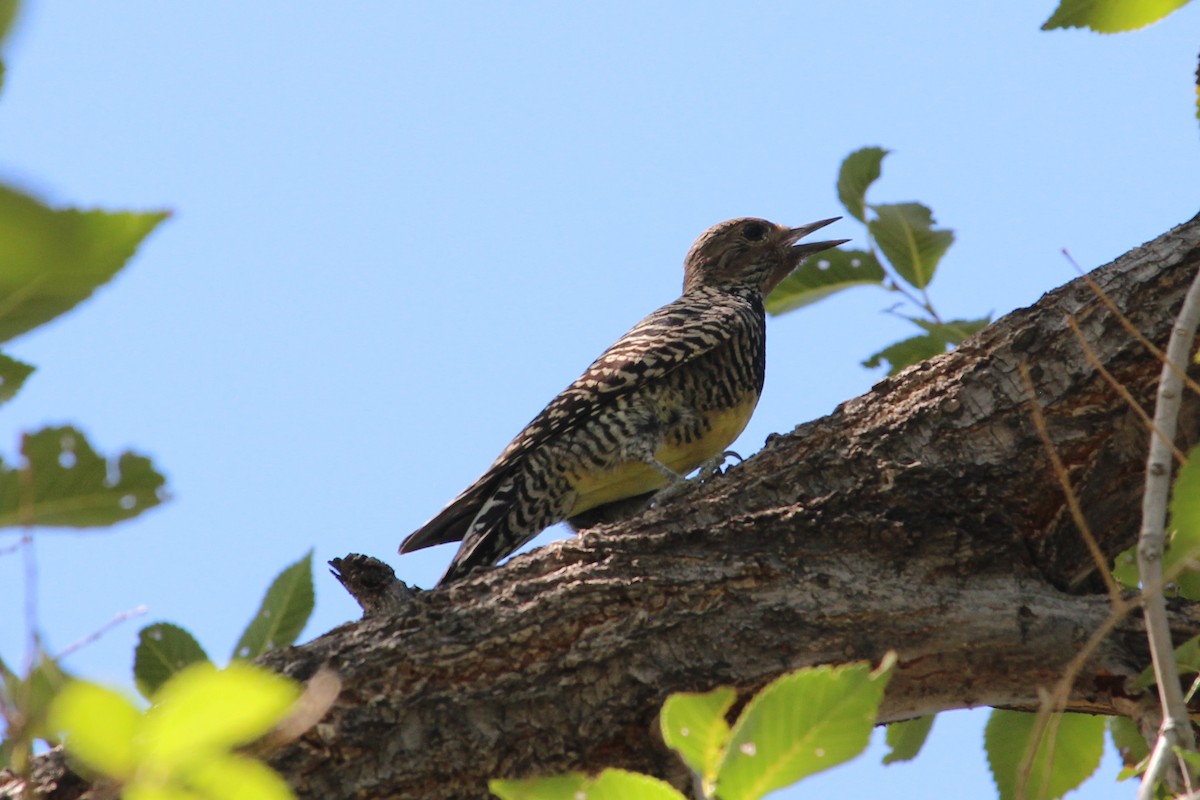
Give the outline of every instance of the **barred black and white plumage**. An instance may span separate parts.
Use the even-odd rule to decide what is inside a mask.
[[[649,496],[723,452],[747,424],[762,389],[765,370],[765,318],[762,299],[808,255],[839,245],[845,240],[798,244],[797,239],[836,220],[829,219],[792,229],[759,219],[747,218],[724,222],[703,233],[686,257],[683,295],[639,322],[536,416],[478,480],[400,545],[401,553],[459,539],[463,543],[440,583],[455,580],[476,567],[495,564],[550,525],[564,520],[602,518],[605,509],[626,507],[631,499]]]

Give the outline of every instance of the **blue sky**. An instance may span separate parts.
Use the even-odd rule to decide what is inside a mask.
[[[190,628],[216,658],[225,657],[276,571],[314,547],[318,564],[353,551],[389,559],[403,580],[430,586],[452,556],[448,547],[395,557],[396,544],[480,473],[538,410],[633,322],[678,295],[683,254],[698,232],[724,218],[754,214],[794,225],[841,213],[832,185],[842,157],[862,145],[893,149],[871,197],[878,201],[922,200],[958,236],[930,290],[945,316],[972,318],[1025,305],[1074,276],[1061,248],[1091,269],[1194,215],[1200,176],[1192,92],[1199,11],[1194,5],[1146,31],[1116,36],[1039,31],[1052,2],[984,3],[521,3],[92,3],[32,2],[8,49],[9,74],[0,103],[0,177],[60,204],[175,211],[116,282],[69,316],[16,342],[10,353],[40,367],[17,400],[4,407],[0,447],[10,457],[20,430],[77,421],[103,450],[132,447],[152,455],[169,476],[173,502],[109,533],[39,535],[41,622],[53,647],[62,647],[134,605]],[[747,456],[771,433],[827,413],[880,377],[857,362],[909,332],[882,291],[861,289],[770,323],[767,390],[737,449]],[[819,796],[886,784],[893,798],[927,797],[931,778],[965,796],[989,796],[979,713],[943,716],[917,764],[877,768],[879,752],[779,796]],[[126,683],[138,623],[128,623],[69,659],[75,671]],[[357,605],[319,568],[317,609],[306,638],[358,616]],[[0,654],[20,661],[19,592],[0,598]],[[1128,797],[1112,759],[1077,797]],[[18,586],[20,564],[0,558],[0,586]],[[843,220],[829,234],[862,242],[861,226]]]

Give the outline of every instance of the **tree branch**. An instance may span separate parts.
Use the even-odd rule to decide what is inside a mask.
[[[1072,519],[1029,411],[1018,365],[1027,365],[1049,435],[1101,550],[1110,558],[1136,539],[1146,434],[1143,421],[1086,359],[1069,323],[1073,319],[1099,363],[1143,405],[1149,404],[1159,364],[1080,280],[1010,314],[947,354],[888,378],[831,414],[771,439],[762,452],[701,487],[626,522],[553,544],[440,590],[392,595],[388,611],[338,628],[308,644],[269,655],[264,663],[303,680],[327,665],[341,676],[344,691],[324,721],[271,759],[305,798],[486,798],[486,779],[618,766],[646,771],[686,787],[689,777],[654,734],[656,714],[668,693],[730,684],[746,696],[782,672],[810,664],[878,658],[893,648],[901,657],[881,712],[885,721],[978,704],[1033,709],[1097,628],[1113,628],[1084,661],[1067,703],[1072,710],[1129,714],[1145,705],[1125,684],[1149,663],[1144,624],[1133,615],[1113,622],[1102,582]],[[1200,256],[1200,216],[1092,274],[1093,280],[1151,341],[1164,343]],[[1173,602],[1168,617],[1176,642],[1200,632],[1200,606]],[[1192,442],[1200,431],[1200,402],[1189,395],[1179,416],[1179,438]]]

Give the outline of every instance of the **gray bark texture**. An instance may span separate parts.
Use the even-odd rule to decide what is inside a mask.
[[[328,666],[343,680],[341,694],[322,722],[269,758],[304,798],[484,798],[487,779],[619,767],[645,771],[687,788],[689,777],[656,735],[657,713],[667,694],[731,685],[745,698],[781,673],[808,665],[900,655],[880,721],[979,705],[1033,709],[1113,609],[1030,414],[1035,401],[1095,538],[1108,559],[1135,541],[1148,435],[1145,423],[1090,362],[1068,322],[1073,317],[1101,365],[1149,411],[1160,364],[1080,278],[1001,319],[952,352],[906,370],[825,416],[770,439],[762,452],[707,483],[623,523],[587,531],[440,590],[411,592],[384,587],[365,620],[346,624],[305,645],[270,654],[262,663],[301,680]],[[1185,291],[1200,263],[1200,216],[1090,274],[1095,283],[1150,341],[1163,348]],[[1084,663],[1067,702],[1072,710],[1113,714],[1151,706],[1125,685],[1149,663],[1143,625],[1136,613],[1124,616]],[[1200,606],[1175,601],[1170,612],[1177,641],[1200,633]],[[1186,397],[1177,442],[1184,450],[1200,438],[1200,397]],[[1019,372],[1025,364],[1035,385],[1032,397]]]

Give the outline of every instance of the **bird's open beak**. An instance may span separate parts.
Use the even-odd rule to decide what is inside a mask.
[[[851,240],[834,240],[804,243],[797,243],[800,239],[815,231],[827,226],[842,218],[835,217],[818,221],[787,230],[784,243],[789,246],[789,257],[783,267],[767,277],[763,287],[764,295],[768,294],[806,258],[816,253],[836,247]]]

